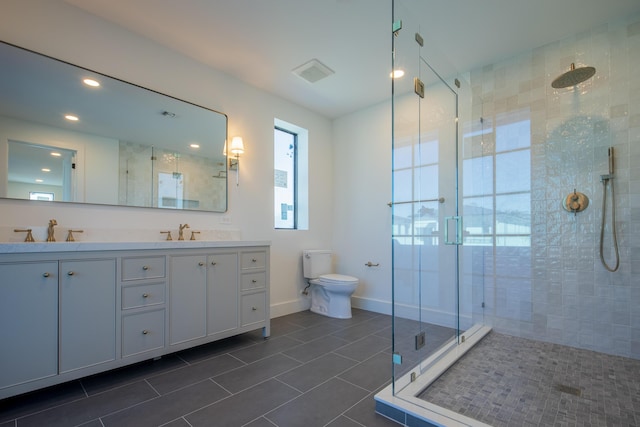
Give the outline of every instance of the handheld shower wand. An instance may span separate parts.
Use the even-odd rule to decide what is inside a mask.
[[[602,219],[601,223],[600,242],[600,258],[603,265],[609,272],[615,272],[619,267],[619,253],[617,239],[617,234],[615,216],[615,197],[613,181],[614,177],[614,150],[612,146],[608,150],[608,161],[609,175],[601,175],[601,181],[603,185]],[[611,212],[612,236],[615,258],[615,264],[613,267],[609,266],[604,258],[603,247],[606,212],[607,188],[608,184],[611,189]]]
[[[609,147],[611,148],[608,148],[608,158],[609,174],[612,175],[613,175],[614,171],[614,156],[613,147]]]

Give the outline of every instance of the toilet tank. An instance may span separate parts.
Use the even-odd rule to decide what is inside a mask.
[[[304,277],[310,279],[314,279],[320,276],[320,275],[332,273],[332,252],[329,250],[305,250],[303,253],[303,269]]]

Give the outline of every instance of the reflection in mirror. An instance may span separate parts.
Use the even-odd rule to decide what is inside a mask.
[[[0,83],[0,197],[25,199],[224,212],[227,208],[227,161],[223,153],[227,132],[227,119],[226,115],[88,70],[4,43],[0,43],[0,61],[3,65]]]
[[[66,201],[73,201],[73,177],[72,170],[75,159],[76,152],[58,147],[47,147],[16,141],[8,140],[8,156],[9,160],[8,171],[7,196],[13,198],[24,198],[27,193],[30,200]]]

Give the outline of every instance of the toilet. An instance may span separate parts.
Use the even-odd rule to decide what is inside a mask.
[[[303,269],[304,277],[309,280],[311,287],[311,311],[323,315],[330,317],[344,319],[348,319],[352,317],[351,310],[351,296],[355,291],[358,285],[358,279],[354,277],[350,276],[332,273],[332,252],[329,250],[305,250],[303,253]]]

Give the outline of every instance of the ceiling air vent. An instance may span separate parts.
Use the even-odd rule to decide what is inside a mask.
[[[304,64],[292,70],[294,73],[312,84],[334,73],[334,71],[316,59],[312,59]]]

